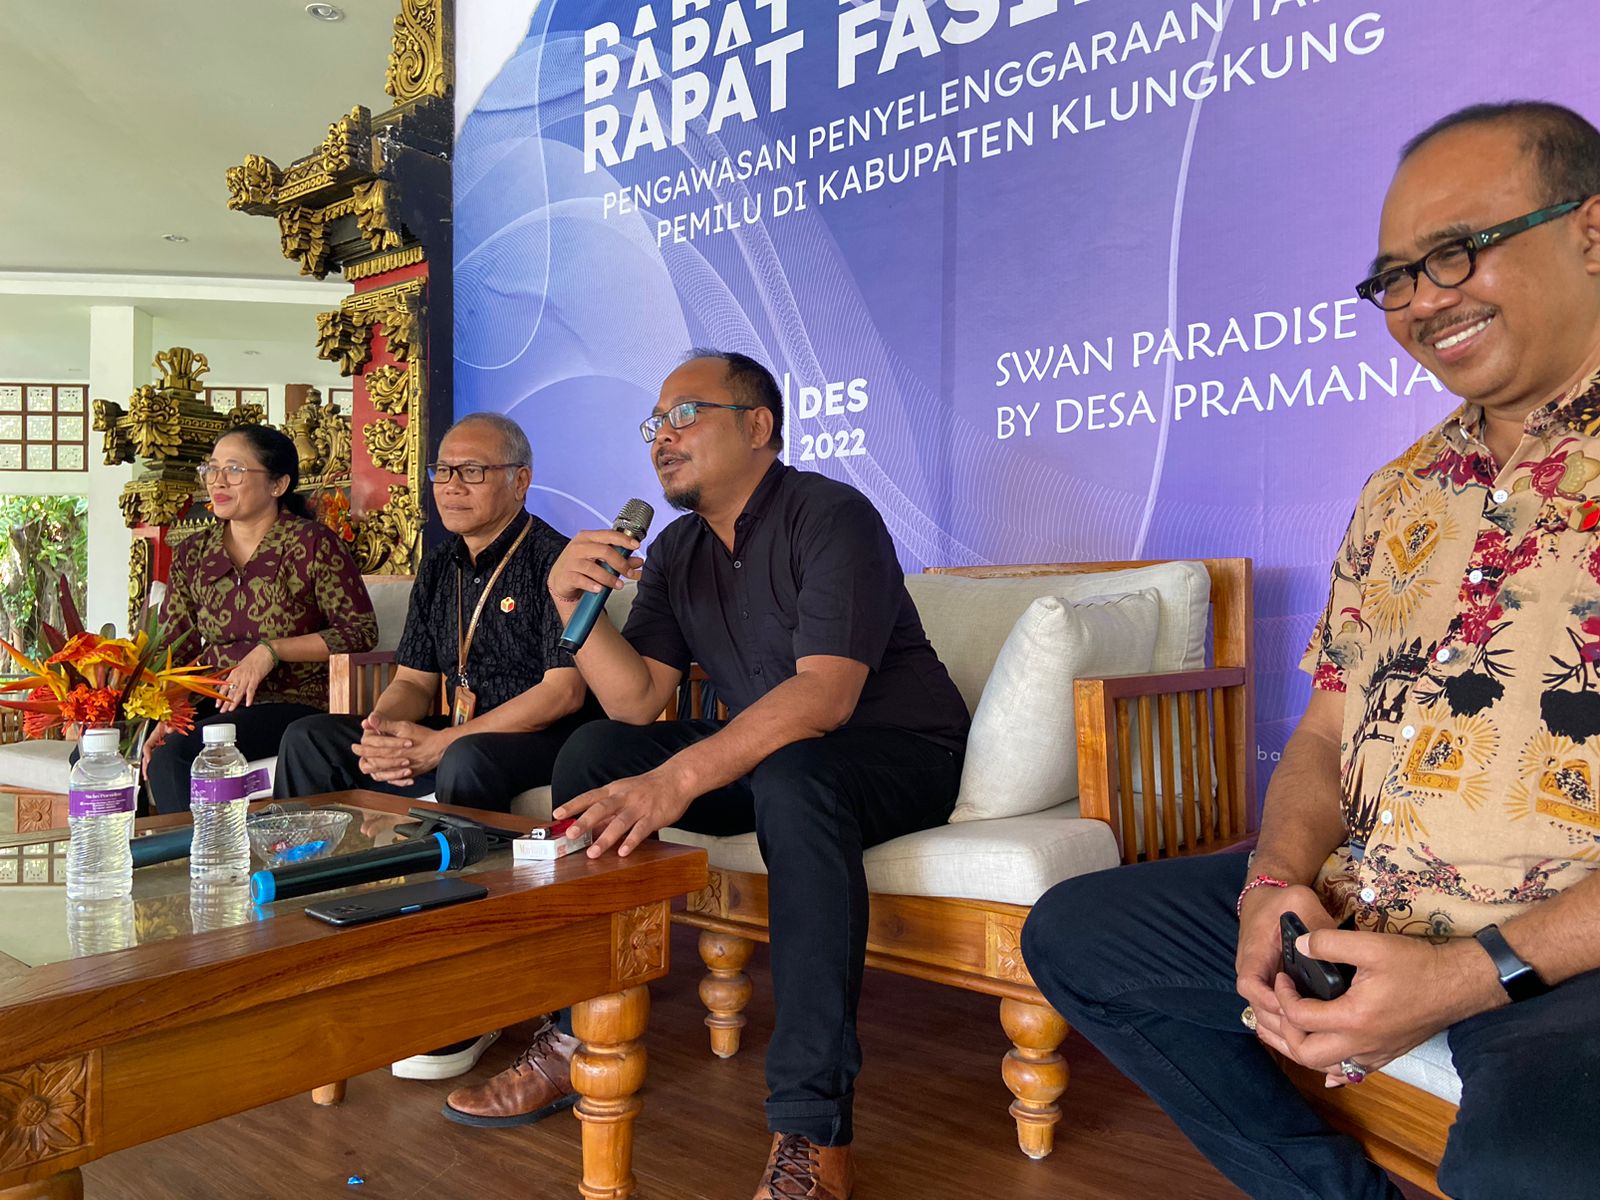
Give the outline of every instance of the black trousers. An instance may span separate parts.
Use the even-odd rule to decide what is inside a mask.
[[[1245,1002],[1234,992],[1238,924],[1233,905],[1249,869],[1245,854],[1215,854],[1098,872],[1058,884],[1036,904],[1023,932],[1023,952],[1036,983],[1059,1012],[1161,1106],[1219,1170],[1251,1196],[1267,1200],[1398,1200],[1400,1194],[1353,1140],[1335,1132],[1314,1111],[1239,1018]],[[1448,1039],[1464,1091],[1438,1177],[1442,1189],[1458,1200],[1577,1200],[1600,1192],[1600,970],[1571,979],[1542,997],[1486,1012],[1450,1027]]]
[[[413,784],[404,788],[371,780],[361,772],[351,746],[361,739],[361,717],[323,713],[296,721],[286,731],[279,751],[274,794],[279,799],[310,796],[340,790],[358,788],[417,798],[433,792],[440,803],[500,812],[509,811],[512,799],[523,790],[548,785],[558,753],[568,737],[588,719],[587,713],[576,714],[537,732],[471,734],[458,739],[449,747],[433,773],[417,777]],[[445,728],[449,719],[441,714],[418,722],[434,729]]]
[[[892,729],[847,729],[778,749],[745,778],[696,799],[676,825],[687,830],[720,836],[755,831],[768,872],[772,974],[777,1020],[767,1056],[767,1118],[770,1131],[804,1135],[825,1146],[851,1142],[853,1084],[862,1064],[855,1020],[865,960],[868,902],[862,851],[876,844],[944,822],[955,805],[962,757],[915,735]],[[638,727],[602,720],[577,732],[558,758],[552,797],[557,806],[597,786],[649,771],[680,750],[716,732],[722,724],[711,721],[658,722]]]
[[[165,741],[152,752],[147,775],[152,803],[158,813],[186,812],[189,808],[189,775],[191,764],[202,748],[201,729],[208,724],[231,723],[236,726],[236,745],[247,759],[267,758],[277,753],[283,733],[292,723],[320,712],[312,706],[290,703],[260,703],[219,714],[213,701],[205,700],[198,707],[195,728],[189,734],[169,734]]]

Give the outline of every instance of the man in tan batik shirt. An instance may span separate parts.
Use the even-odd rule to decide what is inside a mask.
[[[1394,1198],[1400,1193],[1353,1141],[1330,1130],[1284,1077],[1266,1047],[1325,1073],[1328,1086],[1351,1086],[1443,1032],[1463,1089],[1438,1181],[1452,1198],[1600,1196],[1600,845],[1600,243],[1600,132],[1579,114],[1551,104],[1474,105],[1439,121],[1407,145],[1383,206],[1376,257],[1357,292],[1382,310],[1392,337],[1464,403],[1366,483],[1334,564],[1329,600],[1302,664],[1313,677],[1313,695],[1270,783],[1255,855],[1221,854],[1119,869],[1059,884],[1036,906],[1024,932],[1024,952],[1038,986],[1072,1024],[1154,1097],[1220,1170],[1254,1197]],[[1347,993],[1328,1001],[1300,996],[1281,968],[1280,916],[1292,911],[1309,927],[1298,952],[1355,968]]]

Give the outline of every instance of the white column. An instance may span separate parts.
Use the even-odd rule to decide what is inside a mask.
[[[89,450],[89,508],[87,605],[83,618],[88,629],[95,630],[110,622],[119,634],[127,631],[129,560],[132,536],[124,521],[119,503],[120,492],[133,475],[132,465],[105,466],[100,453],[100,435],[91,432]],[[92,398],[110,400],[125,407],[134,387],[153,381],[151,316],[133,305],[96,305],[90,307],[89,393]]]

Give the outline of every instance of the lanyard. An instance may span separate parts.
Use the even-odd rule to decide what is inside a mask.
[[[526,537],[533,523],[530,516],[521,531],[511,545],[489,578],[478,600],[470,622],[463,637],[461,625],[463,584],[461,567],[458,563],[458,602],[457,606],[458,646],[457,686],[466,686],[465,667],[483,609],[499,577]]]

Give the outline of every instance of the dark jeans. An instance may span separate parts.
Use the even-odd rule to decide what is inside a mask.
[[[944,822],[954,806],[962,758],[916,735],[890,729],[846,729],[781,748],[739,781],[696,799],[676,825],[687,830],[721,836],[755,831],[768,872],[771,965],[777,1019],[767,1056],[767,1118],[770,1131],[801,1134],[824,1146],[851,1142],[853,1082],[862,1065],[855,1020],[865,959],[868,900],[861,852],[873,845]],[[552,797],[557,806],[593,788],[652,769],[680,750],[718,731],[720,722],[697,720],[633,726],[607,721],[590,724],[573,736],[557,763]]]
[[[1110,870],[1065,881],[1037,902],[1022,934],[1025,959],[1040,989],[1062,1015],[1159,1104],[1218,1169],[1251,1196],[1268,1200],[1395,1200],[1400,1194],[1353,1140],[1334,1132],[1313,1110],[1239,1018],[1244,1003],[1234,990],[1238,924],[1233,907],[1249,863],[1245,854],[1217,854]],[[1443,1190],[1459,1200],[1561,1199],[1600,1195],[1600,1157],[1594,1131],[1600,1123],[1600,970],[1574,978],[1540,998],[1482,1013],[1450,1028],[1449,1041],[1464,1093],[1438,1177]]]
[[[549,783],[557,755],[570,734],[588,719],[588,713],[575,714],[537,732],[471,734],[457,739],[445,752],[434,772],[418,777],[408,788],[377,782],[362,774],[351,746],[361,739],[361,717],[325,713],[294,722],[285,734],[279,751],[274,794],[279,800],[358,788],[416,798],[433,792],[440,803],[506,813],[517,793]],[[439,715],[418,722],[434,729],[445,728],[449,718]]]
[[[261,703],[219,714],[214,703],[208,700],[197,706],[197,719],[193,731],[187,734],[172,733],[152,752],[147,775],[152,803],[158,813],[188,812],[189,808],[190,765],[202,749],[201,729],[208,724],[231,723],[236,726],[236,746],[249,761],[277,754],[283,733],[292,723],[320,711],[312,706],[289,703]]]

